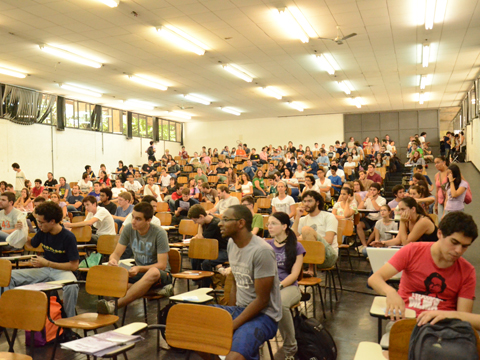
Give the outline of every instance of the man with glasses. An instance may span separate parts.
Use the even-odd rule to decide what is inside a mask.
[[[226,210],[219,225],[222,236],[229,239],[227,248],[229,261],[235,280],[231,293],[229,306],[214,305],[226,310],[232,315],[234,332],[231,350],[227,357],[231,359],[258,359],[259,347],[266,341],[274,337],[278,328],[278,322],[282,316],[282,312],[280,292],[280,284],[278,276],[276,259],[272,247],[261,238],[251,233],[252,214],[249,209],[241,205],[233,205]]]

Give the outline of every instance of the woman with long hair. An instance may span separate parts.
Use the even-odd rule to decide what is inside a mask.
[[[356,200],[357,200],[358,204],[365,199],[366,195],[367,195],[368,191],[366,191],[361,181],[357,180],[354,180],[353,183],[353,188]],[[360,199],[360,202],[358,202],[358,199]]]
[[[431,213],[430,209],[430,205],[434,204],[435,199],[430,193],[427,187],[425,182],[421,181],[421,184],[417,185],[414,185],[409,188],[409,195],[412,197],[420,204],[427,214]]]
[[[303,262],[303,258],[306,252],[303,246],[297,240],[295,233],[290,227],[290,219],[287,213],[281,212],[276,212],[269,217],[267,224],[269,233],[274,238],[266,241],[272,246],[276,256],[278,271],[278,275],[280,282],[280,291],[282,303],[282,311],[283,315],[278,325],[281,335],[284,341],[283,347],[286,359],[293,359],[297,351],[297,343],[295,337],[295,332],[292,315],[291,316],[290,307],[298,303],[302,297],[299,289],[297,280],[301,271]]]
[[[22,211],[30,212],[33,211],[33,202],[31,198],[30,200],[30,192],[28,188],[24,188],[21,190],[21,194],[20,196],[17,200],[14,205],[14,207]]]
[[[380,151],[380,145],[379,138],[377,137],[375,137],[373,143],[373,149],[374,153]]]
[[[107,187],[111,188],[111,181],[107,173],[103,171],[102,170],[99,174],[99,181],[101,184],[105,184]]]
[[[363,148],[366,148],[372,145],[371,141],[370,143],[370,138],[368,137],[366,137],[363,143]]]
[[[190,192],[189,197],[195,199],[198,201],[201,201],[199,200],[200,194],[200,192],[197,186],[197,184],[194,178],[192,178],[189,180],[188,187]]]
[[[226,180],[226,184],[231,191],[235,191],[235,188],[237,180],[237,176],[232,167],[230,167],[227,169]]]
[[[283,176],[284,170],[285,172],[286,165],[284,160],[281,160],[278,162],[277,169]]]
[[[272,203],[272,214],[278,212],[283,212],[288,214],[290,219],[295,216],[295,201],[292,197],[288,195],[287,190],[288,188],[286,184],[282,179],[277,184],[276,188],[277,192],[277,196],[273,198]]]
[[[266,196],[266,194],[263,175],[264,177],[263,171],[262,169],[258,169],[252,181],[253,185],[253,192],[254,196]]]
[[[444,207],[444,216],[450,212],[459,211],[464,211],[464,203],[466,195],[469,185],[462,177],[459,167],[455,164],[451,164],[448,168],[447,173],[448,182],[445,186],[446,191],[446,195]]]
[[[412,154],[412,155],[411,159],[407,162],[407,164],[416,165],[414,166],[421,165],[424,167],[425,167],[425,161],[421,156],[420,152],[416,151]]]
[[[338,219],[345,219],[353,221],[355,213],[357,213],[357,209],[358,205],[355,199],[353,190],[349,187],[342,187],[338,200],[335,204],[333,208],[332,213]]]
[[[400,245],[406,245],[412,242],[434,242],[438,240],[437,231],[437,227],[433,221],[425,212],[421,205],[412,197],[406,197],[398,204],[397,211],[401,216],[398,235],[394,239],[380,243],[376,241],[372,243],[372,246],[382,247]]]
[[[299,186],[298,181],[295,177],[294,179],[292,172],[289,168],[285,168],[284,172],[284,176],[283,178],[286,182],[288,187],[291,191],[291,195],[294,199],[297,202],[299,194]]]
[[[242,193],[242,197],[246,196],[247,195],[253,195],[253,186],[249,176],[247,173],[243,172],[239,178],[237,178],[236,190]]]

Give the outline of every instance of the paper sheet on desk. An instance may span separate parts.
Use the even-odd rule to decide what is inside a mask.
[[[38,283],[34,284],[25,285],[17,287],[16,288],[16,289],[31,290],[39,291],[55,289],[59,289],[59,285],[57,284],[41,283]]]
[[[98,357],[115,350],[126,345],[128,345],[144,339],[140,336],[136,335],[127,335],[112,331],[109,331],[104,333],[99,334],[61,344],[61,347],[86,354],[93,355]]]

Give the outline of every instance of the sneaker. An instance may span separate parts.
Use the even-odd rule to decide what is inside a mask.
[[[109,314],[114,314],[115,310],[115,302],[112,300],[108,301],[104,299],[102,299],[97,302],[97,312],[100,314],[108,315]]]
[[[169,285],[166,285],[162,288],[160,290],[158,293],[158,294],[166,297],[170,297],[174,295],[173,289],[173,285],[171,284],[167,284]]]
[[[358,247],[358,251],[361,253],[365,247],[366,246],[360,245]]]
[[[286,354],[285,359],[286,360],[295,360],[295,356],[293,355],[287,356]]]

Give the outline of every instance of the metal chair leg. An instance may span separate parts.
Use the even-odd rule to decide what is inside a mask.
[[[148,324],[148,320],[147,307],[147,301],[144,297],[143,300],[144,315],[145,323]]]
[[[319,284],[317,284],[318,292],[319,290],[321,304],[323,313],[324,319],[326,319],[325,306],[323,301],[323,297],[321,293],[321,288]]]
[[[267,342],[268,349],[269,351],[270,359],[273,360],[274,360],[274,358],[272,348],[270,343],[268,339],[266,342]]]

